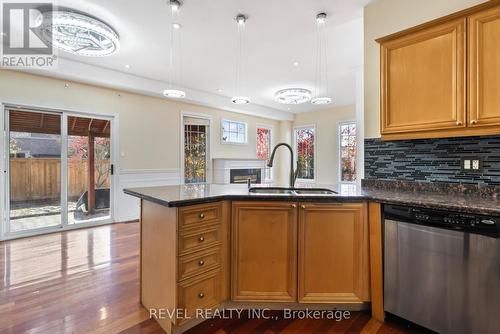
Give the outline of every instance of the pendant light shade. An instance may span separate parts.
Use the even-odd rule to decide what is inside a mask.
[[[331,103],[332,99],[326,95],[328,92],[328,86],[327,49],[325,33],[325,27],[326,23],[327,15],[326,13],[320,13],[316,15],[317,35],[316,64],[315,87],[314,97],[311,101],[312,104],[317,105],[326,105]]]
[[[243,61],[244,50],[243,46],[244,46],[243,40],[246,22],[248,18],[245,14],[240,14],[235,17],[238,29],[238,35],[237,58],[236,74],[235,87],[235,96],[231,99],[232,103],[240,105],[247,104],[251,102],[250,98],[241,93],[241,82],[245,72],[244,69],[244,59]]]
[[[182,4],[179,0],[170,0],[169,3],[171,15],[171,23],[169,27],[170,31],[169,63],[168,89],[163,91],[163,95],[168,98],[180,99],[185,98],[186,94],[184,91],[174,88],[172,84],[175,70],[175,60],[178,59],[179,60],[177,66],[178,80],[180,80],[180,67],[181,69],[179,53],[180,54],[179,47],[175,48],[176,40],[180,46],[180,34],[181,26],[176,20],[178,17],[180,9]]]

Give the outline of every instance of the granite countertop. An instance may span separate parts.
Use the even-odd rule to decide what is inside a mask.
[[[396,204],[457,211],[467,213],[474,213],[500,216],[500,198],[493,196],[483,196],[479,194],[471,193],[430,191],[407,190],[396,187],[389,189],[351,184],[326,185],[306,183],[297,185],[298,188],[325,188],[339,192],[334,195],[313,195],[261,194],[249,193],[247,185],[233,184],[224,185],[216,184],[201,184],[179,185],[125,189],[124,193],[162,205],[173,207],[185,206],[195,204],[207,203],[222,200],[260,200],[314,202],[326,202],[359,201],[368,200],[390,204]],[[264,187],[279,186],[280,185],[255,185]]]

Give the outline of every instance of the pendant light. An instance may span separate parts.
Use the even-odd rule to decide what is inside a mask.
[[[247,16],[242,14],[238,14],[235,18],[237,24],[238,30],[237,63],[236,69],[235,96],[231,99],[232,103],[241,105],[244,104],[248,104],[252,101],[247,97],[241,94],[241,83],[244,72],[244,65],[243,56],[244,52],[243,45],[243,40],[246,22],[248,18]]]
[[[327,56],[327,47],[326,42],[325,29],[327,14],[322,12],[322,13],[317,14],[316,18],[317,30],[317,38],[316,61],[316,67],[315,90],[314,97],[311,101],[312,104],[319,105],[323,105],[330,104],[333,100],[329,97],[323,94],[328,94],[328,79]]]
[[[177,22],[175,20],[178,16],[179,11],[181,6],[181,2],[177,0],[169,0],[171,15],[170,35],[169,58],[169,78],[168,89],[164,90],[163,94],[165,97],[178,99],[185,98],[186,94],[184,91],[172,88],[172,83],[174,75],[174,63],[176,57],[180,59],[179,55],[175,56],[175,43],[176,39],[179,40],[179,46],[180,44],[180,31],[181,25]],[[177,67],[180,75],[180,61]],[[176,51],[180,54],[180,49]]]

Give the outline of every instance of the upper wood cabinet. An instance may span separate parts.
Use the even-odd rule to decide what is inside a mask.
[[[469,77],[469,126],[476,128],[492,127],[496,125],[496,133],[500,133],[498,130],[500,125],[500,6],[471,15],[468,19],[468,37],[469,47],[468,51]]]
[[[291,302],[296,301],[297,269],[297,203],[264,201],[265,202],[233,202],[232,225],[232,300],[239,301],[280,301]]]
[[[298,301],[304,303],[360,303],[370,300],[369,291],[369,263],[367,209],[365,203],[335,204],[324,204],[302,203],[299,210],[299,247],[298,268],[299,272]]]
[[[500,42],[500,7],[496,1],[491,3],[487,3],[378,40],[381,45],[381,129],[382,139],[388,140],[500,134]]]
[[[465,76],[466,72],[465,60],[466,46],[466,19],[459,19],[448,23],[412,33],[382,44],[381,56],[382,100],[382,134],[404,133],[409,132],[464,128],[466,120],[465,110],[466,100]]]

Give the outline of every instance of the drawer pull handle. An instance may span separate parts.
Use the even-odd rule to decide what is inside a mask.
[[[198,239],[199,242],[203,242],[205,240],[204,236],[200,236]]]
[[[198,264],[199,266],[203,266],[205,264],[204,260],[199,260]]]
[[[296,204],[291,204],[292,209],[293,208],[296,208],[297,207]]]
[[[306,206],[305,205],[301,205],[302,210],[303,209],[306,209]]]
[[[463,125],[463,122],[462,121],[458,121],[455,123],[459,126]]]
[[[477,120],[472,120],[469,122],[473,125],[477,124]]]
[[[205,217],[204,213],[200,213],[199,216],[200,219],[203,219]]]
[[[205,297],[203,296],[205,296],[203,292],[201,292],[198,294],[198,298],[201,299]]]

